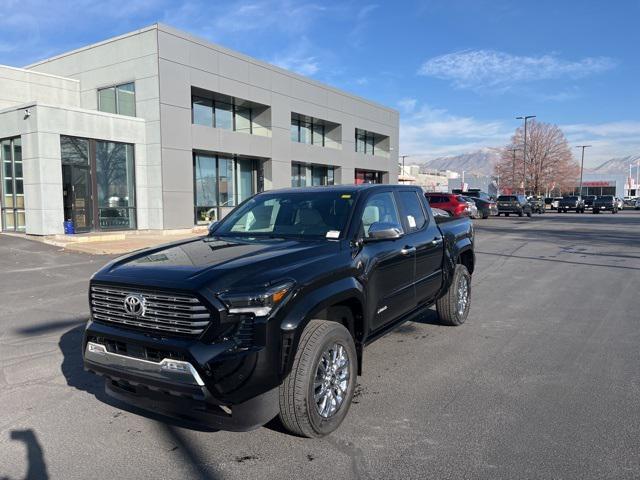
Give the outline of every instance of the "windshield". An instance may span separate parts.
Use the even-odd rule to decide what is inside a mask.
[[[498,201],[512,201],[516,200],[516,197],[514,196],[502,195],[498,197]]]
[[[252,198],[224,219],[215,231],[215,235],[286,237],[319,238],[339,238],[345,227],[355,199],[355,194],[350,192],[328,191],[315,191],[311,194],[307,192],[288,192],[268,194],[262,194]]]
[[[573,201],[577,201],[578,199],[578,197],[574,196],[570,196],[568,197],[564,197],[565,200]]]

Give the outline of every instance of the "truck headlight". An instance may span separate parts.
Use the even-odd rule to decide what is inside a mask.
[[[286,281],[264,289],[241,290],[225,292],[218,295],[220,299],[226,306],[230,314],[252,314],[257,317],[267,316],[282,302],[293,289],[293,282]]]

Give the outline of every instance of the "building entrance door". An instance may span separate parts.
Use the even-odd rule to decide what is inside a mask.
[[[91,189],[91,180],[90,169],[88,165],[84,166],[68,164],[62,164],[63,188],[63,195],[65,220],[72,220],[74,224],[76,232],[87,232],[93,229],[93,205]]]

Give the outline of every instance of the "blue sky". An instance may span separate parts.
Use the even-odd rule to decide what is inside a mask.
[[[271,0],[264,1],[146,0],[0,0],[0,63],[18,66],[160,21],[237,50],[395,108],[401,112],[401,153],[420,159],[462,153],[482,147],[505,145],[517,124],[515,115],[536,114],[540,120],[561,125],[572,144],[586,142],[595,146],[586,155],[589,166],[613,157],[640,153],[640,0],[601,1],[539,0],[532,2],[493,0],[357,1]]]

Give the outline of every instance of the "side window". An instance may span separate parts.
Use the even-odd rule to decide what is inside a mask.
[[[413,232],[422,229],[426,222],[426,220],[422,206],[416,192],[412,191],[400,191],[399,194],[401,204],[404,217],[409,228],[409,232]]]
[[[429,204],[433,204],[440,203],[440,197],[434,196],[430,196],[426,197],[429,203]]]
[[[392,192],[384,192],[372,195],[367,201],[362,216],[362,228],[364,237],[368,239],[368,234],[370,226],[377,222],[397,224],[402,230]]]

